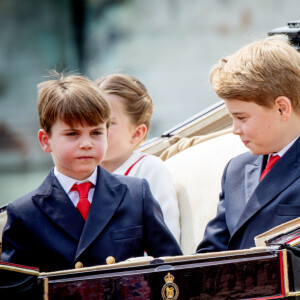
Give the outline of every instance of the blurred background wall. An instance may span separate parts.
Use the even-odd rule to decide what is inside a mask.
[[[50,155],[43,153],[38,143],[37,134],[39,127],[36,106],[37,84],[47,78],[48,71],[54,69],[61,71],[75,71],[94,79],[102,75],[115,72],[124,72],[134,75],[146,85],[155,104],[152,127],[148,138],[156,136],[218,101],[209,85],[208,75],[210,69],[219,59],[232,53],[245,44],[259,38],[265,37],[270,30],[286,25],[288,21],[299,20],[300,0],[103,0],[0,0],[0,206],[4,205],[39,185],[53,165]]]

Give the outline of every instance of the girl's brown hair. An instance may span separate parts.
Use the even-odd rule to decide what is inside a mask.
[[[103,76],[96,80],[96,83],[104,94],[114,94],[119,96],[124,99],[125,109],[126,109],[125,113],[127,113],[134,125],[145,124],[148,132],[150,128],[151,119],[153,111],[153,103],[144,84],[137,79],[132,76],[124,74],[113,74],[111,75]]]

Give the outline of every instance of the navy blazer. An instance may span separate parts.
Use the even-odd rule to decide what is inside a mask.
[[[278,225],[296,218],[300,216],[300,138],[298,138],[289,150],[282,156],[261,182],[260,179],[266,157],[253,155],[249,153],[242,154],[232,159],[225,168],[222,179],[222,189],[216,217],[208,223],[204,235],[202,242],[198,245],[197,253],[206,252],[219,251],[250,248],[255,246],[254,237]]]
[[[113,256],[118,263],[131,257],[144,256],[144,249],[149,255],[154,257],[178,255],[182,254],[179,246],[163,221],[163,214],[157,201],[153,198],[147,180],[111,174],[99,166],[93,201],[86,223],[59,183],[52,170],[39,188],[15,201],[7,206],[8,219],[3,234],[2,261],[38,267],[42,271],[50,271],[74,268],[76,262],[80,261],[86,266],[105,264],[107,256]]]

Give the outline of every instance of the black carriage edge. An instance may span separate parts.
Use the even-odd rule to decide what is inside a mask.
[[[1,277],[0,292],[1,299],[142,299],[297,299],[300,295],[300,217],[279,226],[261,235],[256,238],[256,247],[250,249],[169,257],[154,258],[150,257],[134,258],[120,263],[61,271],[41,273],[36,268],[5,263],[0,263],[0,273]]]

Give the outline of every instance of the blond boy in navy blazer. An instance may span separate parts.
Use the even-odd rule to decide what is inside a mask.
[[[254,42],[244,47],[228,58],[221,60],[219,64],[212,69],[210,76],[212,86],[218,96],[224,100],[228,111],[233,120],[233,133],[240,136],[241,140],[250,151],[231,160],[225,168],[222,180],[222,189],[216,217],[208,223],[204,236],[197,249],[197,253],[206,252],[249,248],[255,246],[254,237],[276,226],[300,216],[300,69],[300,54],[282,37],[276,36]],[[268,173],[263,172],[268,161],[273,161],[273,166]]]

